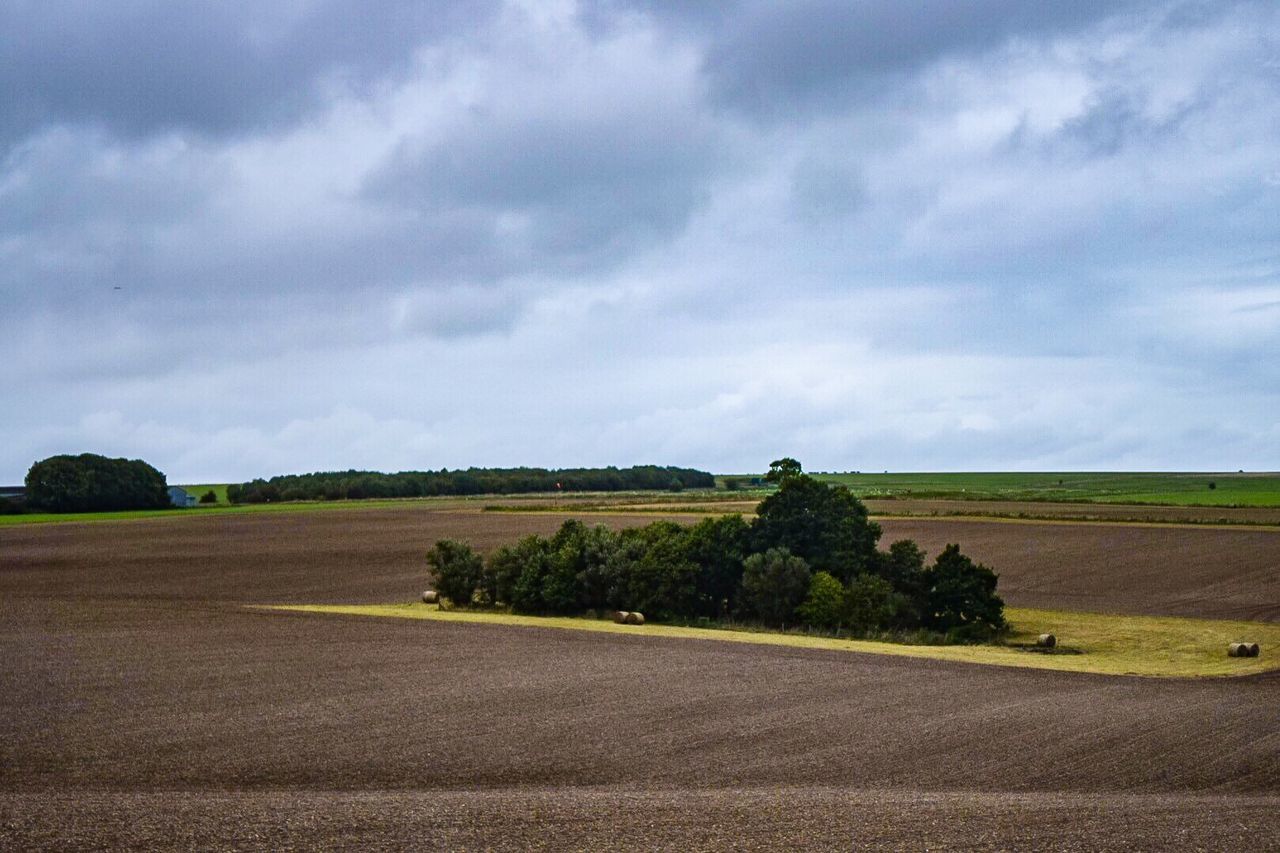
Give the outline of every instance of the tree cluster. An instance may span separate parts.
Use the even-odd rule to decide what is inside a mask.
[[[570,491],[679,490],[686,488],[714,488],[714,475],[699,470],[667,466],[635,466],[621,469],[613,467],[548,470],[537,468],[441,470],[390,474],[364,471],[327,472],[277,476],[229,486],[226,494],[230,503],[256,503],[301,500],[327,500],[530,493]]]
[[[440,593],[457,605],[509,606],[516,612],[566,614],[608,610],[636,610],[657,621],[736,618],[777,626],[804,626],[860,634],[921,629],[968,641],[988,637],[1004,628],[1003,602],[996,593],[997,575],[949,544],[931,565],[916,543],[904,539],[883,552],[876,547],[881,533],[860,501],[843,486],[829,486],[800,473],[797,468],[778,478],[779,490],[762,502],[751,524],[736,515],[705,519],[692,526],[663,521],[618,532],[570,519],[551,537],[532,535],[501,548],[484,560],[462,541],[440,540],[427,556]]]
[[[27,502],[30,507],[53,512],[78,512],[165,508],[170,506],[165,475],[144,461],[112,458],[87,453],[76,456],[56,455],[35,463],[26,476]]]

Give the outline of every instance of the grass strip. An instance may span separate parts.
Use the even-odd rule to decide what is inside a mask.
[[[1280,668],[1280,624],[1173,617],[1137,616],[1007,607],[1006,614],[1014,629],[1002,645],[912,645],[806,634],[661,625],[628,626],[597,619],[533,616],[473,610],[442,610],[432,604],[400,603],[371,605],[252,605],[255,609],[588,631],[656,637],[707,640],[891,655],[993,665],[1125,676],[1166,677],[1216,677],[1252,675]],[[1234,641],[1259,642],[1263,651],[1259,658],[1227,658],[1227,645]],[[1060,653],[1044,655],[1017,646],[1033,643],[1039,633],[1055,633]]]

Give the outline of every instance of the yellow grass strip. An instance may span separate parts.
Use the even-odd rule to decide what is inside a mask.
[[[1058,654],[1035,653],[1008,646],[926,646],[782,633],[656,625],[632,626],[581,618],[528,616],[494,612],[442,610],[432,604],[408,603],[373,605],[258,605],[259,609],[328,614],[337,614],[588,631],[657,637],[708,640],[893,655],[995,665],[1117,675],[1170,677],[1239,676],[1280,669],[1280,624],[1165,617],[1133,616],[1017,608],[1008,608],[1005,613],[1015,628],[1008,644],[1033,644],[1040,633],[1055,633],[1059,643]],[[1227,645],[1234,641],[1260,642],[1263,651],[1259,658],[1227,658]]]

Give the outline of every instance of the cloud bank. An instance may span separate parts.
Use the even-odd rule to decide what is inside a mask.
[[[759,470],[784,453],[815,469],[1280,469],[1280,12],[1269,2],[1029,3],[832,2],[699,4],[640,2],[377,3],[355,16],[344,3],[83,3],[9,3],[0,14],[0,77],[17,96],[0,100],[0,326],[9,368],[0,375],[0,482],[18,482],[36,458],[83,450],[148,459],[176,481],[222,481],[290,471],[516,465],[688,464],[720,471]]]

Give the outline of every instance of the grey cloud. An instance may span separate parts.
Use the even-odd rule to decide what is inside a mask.
[[[355,6],[333,0],[303,3],[226,3],[197,0],[118,0],[106,3],[81,0],[18,0],[0,6],[0,78],[9,92],[22,94],[0,100],[0,147],[47,124],[94,124],[130,138],[179,128],[218,135],[289,122],[322,103],[324,83],[359,87],[404,67],[417,47],[446,36],[456,37],[493,13],[494,2],[420,2],[416,0],[388,0]]]
[[[811,155],[803,159],[792,172],[791,181],[792,201],[798,216],[806,221],[817,222],[837,221],[860,208],[866,200],[866,181],[859,170],[847,163],[833,158],[822,158]]]
[[[758,116],[789,117],[816,105],[831,109],[887,93],[897,76],[913,72],[945,55],[986,50],[1014,37],[1038,38],[1077,30],[1103,18],[1124,13],[1147,4],[1101,0],[1047,4],[1010,0],[984,0],[962,3],[940,3],[921,0],[873,0],[855,3],[823,0],[778,4],[764,1],[743,3],[725,16],[707,51],[706,70],[722,103]]]

